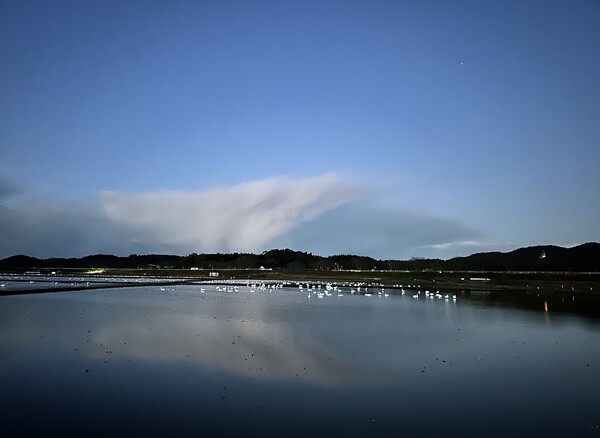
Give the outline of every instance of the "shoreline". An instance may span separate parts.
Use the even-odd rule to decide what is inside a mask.
[[[586,295],[600,298],[600,273],[511,272],[473,271],[297,271],[271,270],[134,270],[108,269],[91,271],[57,269],[53,275],[30,272],[0,272],[0,283],[30,282],[31,281],[51,283],[68,277],[70,283],[51,287],[27,288],[0,288],[0,296],[60,292],[92,290],[106,288],[115,288],[153,286],[172,286],[188,284],[236,284],[241,285],[251,282],[262,282],[266,284],[280,284],[287,281],[292,286],[332,283],[337,284],[361,284],[372,287],[383,287],[393,290],[425,290],[449,292],[478,292],[476,291],[569,296],[576,295]],[[126,279],[131,281],[110,281],[117,279]]]

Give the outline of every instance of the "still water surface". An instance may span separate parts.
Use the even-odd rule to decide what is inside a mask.
[[[0,297],[0,433],[14,435],[168,435],[320,435],[379,436],[459,434],[466,436],[600,436],[600,318],[527,308],[460,296],[456,300],[413,298],[412,294],[367,296],[345,292],[320,299],[296,288],[252,292],[244,286],[233,292],[218,291],[214,286],[189,285],[166,288],[156,286]]]

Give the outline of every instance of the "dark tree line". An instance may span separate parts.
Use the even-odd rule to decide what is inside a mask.
[[[448,260],[416,258],[408,260],[377,260],[371,257],[352,255],[337,255],[326,257],[289,249],[275,249],[258,254],[246,253],[219,253],[201,254],[193,253],[186,256],[168,255],[142,255],[134,254],[124,257],[100,254],[77,258],[52,258],[42,259],[20,255],[6,258],[0,261],[0,269],[16,269],[67,268],[80,269],[103,268],[140,269],[165,268],[178,269],[258,269],[262,267],[270,269],[302,271],[307,270],[463,270],[486,271],[554,271],[593,272],[600,271],[600,243],[587,243],[573,248],[564,248],[556,246],[538,246],[518,249],[507,253],[494,252],[474,254],[467,257],[459,257]]]

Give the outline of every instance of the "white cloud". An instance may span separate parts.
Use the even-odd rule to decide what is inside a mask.
[[[449,258],[459,256],[465,256],[482,252],[492,252],[497,251],[504,252],[516,249],[518,246],[508,242],[502,242],[466,240],[458,240],[456,241],[450,241],[442,243],[429,245],[423,245],[420,249],[425,251],[428,257],[438,258]]]
[[[425,246],[425,248],[430,248],[443,250],[448,249],[459,247],[472,247],[483,246],[484,244],[480,242],[474,241],[460,241],[458,242],[447,242]]]
[[[323,255],[350,253],[375,257],[401,259],[413,256],[451,256],[475,245],[482,233],[455,219],[424,214],[408,210],[381,206],[378,202],[382,195],[365,184],[352,183],[336,174],[326,174],[314,177],[294,180],[282,177],[247,182],[227,187],[219,187],[193,192],[153,192],[136,194],[116,192],[102,192],[88,200],[68,203],[58,202],[33,194],[21,194],[0,206],[0,258],[18,254],[25,254],[38,257],[77,257],[98,253],[108,253],[117,255],[157,253],[179,254],[183,255],[193,252],[261,252],[269,249],[287,247]]]
[[[145,244],[155,244],[189,248],[195,251],[251,251],[262,250],[274,239],[288,232],[300,224],[311,220],[326,212],[358,198],[363,194],[364,189],[348,182],[333,173],[297,181],[284,178],[277,178],[248,182],[229,187],[222,187],[196,192],[160,192],[140,194],[126,194],[114,192],[104,192],[99,194],[98,200],[108,219],[113,222],[130,229],[132,241]]]
[[[360,254],[382,259],[407,259],[413,256],[436,256],[438,250],[433,250],[433,246],[449,246],[454,242],[462,242],[481,237],[481,232],[455,219],[441,216],[434,216],[409,210],[379,206],[369,200],[359,200],[358,202],[348,203],[336,209],[325,213],[309,223],[301,224],[277,242],[278,246],[288,246],[321,254]]]

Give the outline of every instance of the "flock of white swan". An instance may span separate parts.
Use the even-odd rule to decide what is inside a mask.
[[[391,291],[399,291],[400,293],[394,292],[393,295],[411,295],[415,299],[442,299],[448,301],[457,301],[457,295],[443,294],[439,291],[431,292],[427,290],[421,291],[421,286],[416,284],[403,285],[395,284],[387,289],[381,284],[375,284],[360,282],[347,282],[341,283],[317,281],[287,281],[283,280],[272,281],[233,280],[217,283],[203,283],[199,292],[204,293],[209,286],[213,286],[215,292],[237,292],[245,286],[250,293],[261,292],[272,292],[284,288],[297,288],[302,291],[306,291],[309,299],[314,297],[321,299],[334,296],[341,297],[348,293],[361,295],[367,297],[375,296],[382,297],[388,297]],[[110,279],[99,279],[105,281],[116,282],[131,283],[137,280],[125,279],[116,279],[111,277]],[[176,291],[175,285],[160,285],[160,291]],[[34,283],[30,278],[20,278],[10,278],[20,284],[27,281]],[[52,278],[36,278],[39,280],[54,281],[55,286],[59,284]],[[4,280],[0,285],[1,290],[9,285]],[[69,281],[77,280],[81,282],[86,282],[85,278],[74,279],[69,277]],[[150,279],[142,279],[146,282]],[[91,282],[87,281],[88,287]]]
[[[252,293],[259,292],[270,292],[287,287],[295,287],[302,291],[307,291],[307,298],[311,298],[315,297],[321,299],[334,296],[341,297],[348,293],[353,295],[356,294],[368,297],[374,296],[383,297],[388,297],[391,291],[380,285],[372,285],[364,283],[346,283],[339,285],[335,283],[327,283],[317,282],[318,283],[284,281],[271,283],[246,281],[246,283],[220,284],[214,286],[214,290],[218,292],[226,292],[230,293],[240,291],[240,287],[245,286],[248,291]],[[446,301],[456,301],[458,297],[454,294],[441,294],[440,291],[431,292],[428,290],[421,291],[419,285],[407,285],[406,289],[401,285],[394,285],[391,289],[395,290],[399,290],[401,295],[409,294],[409,291],[418,291],[411,297],[415,299],[423,298],[430,299],[442,299]],[[200,292],[204,293],[206,289],[202,287]]]

